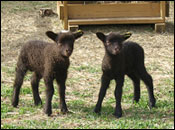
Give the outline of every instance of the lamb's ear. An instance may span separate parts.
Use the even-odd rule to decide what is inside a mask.
[[[97,32],[96,35],[104,44],[106,40],[106,36],[101,32]]]
[[[77,32],[73,32],[73,34],[75,38],[76,39],[80,38],[84,33],[82,30],[78,30]]]
[[[125,32],[127,33],[123,34],[123,36],[125,40],[129,38],[131,38],[129,37],[133,34],[130,32]]]
[[[56,40],[58,36],[59,35],[51,31],[47,31],[46,34],[49,38],[56,42],[58,42]]]

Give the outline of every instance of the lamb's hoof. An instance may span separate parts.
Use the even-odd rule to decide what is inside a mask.
[[[13,101],[12,104],[13,107],[17,108],[18,104],[18,102]]]
[[[115,111],[115,113],[113,115],[117,118],[123,117],[122,116],[122,109],[121,108],[117,108]]]
[[[155,108],[156,100],[154,99],[150,102],[149,103],[149,107],[151,110],[154,106]]]
[[[149,103],[149,108],[151,109],[156,107],[155,104],[156,103]]]
[[[44,112],[47,116],[51,116],[52,112],[51,110],[45,109],[44,108]]]
[[[49,112],[45,114],[48,116],[51,116],[52,112]]]
[[[138,103],[140,98],[134,98],[133,101],[133,103]]]
[[[94,111],[95,113],[100,115],[101,114],[101,110],[99,108],[95,108]]]
[[[118,118],[122,117],[122,113],[114,113],[113,115],[117,118]]]
[[[66,114],[70,111],[66,110],[61,110],[62,115],[63,114]]]
[[[69,112],[67,108],[65,109],[61,109],[61,113],[64,114],[68,113]]]
[[[35,102],[34,101],[35,106],[37,106],[42,105],[42,101],[40,100]]]

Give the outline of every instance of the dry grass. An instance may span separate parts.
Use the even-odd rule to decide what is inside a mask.
[[[166,18],[167,26],[165,33],[159,34],[155,33],[151,25],[113,25],[91,26],[82,26],[80,27],[85,33],[83,37],[76,41],[74,51],[70,59],[71,61],[67,83],[66,98],[69,108],[72,113],[67,115],[57,114],[60,110],[57,110],[59,97],[57,92],[53,99],[53,117],[49,118],[43,115],[42,107],[33,107],[32,95],[30,88],[30,79],[31,73],[26,77],[22,89],[21,100],[19,104],[19,108],[25,108],[23,109],[15,109],[10,106],[11,92],[14,79],[15,69],[17,59],[21,46],[30,39],[38,39],[47,41],[51,41],[44,35],[47,30],[51,30],[57,32],[63,29],[60,22],[57,17],[50,17],[40,18],[37,11],[42,7],[51,7],[56,13],[56,6],[55,2],[1,2],[1,50],[1,90],[2,88],[1,97],[1,107],[2,109],[2,104],[7,106],[9,110],[3,117],[1,116],[2,126],[8,124],[13,124],[17,126],[24,126],[29,123],[32,127],[26,126],[28,128],[38,128],[37,124],[42,120],[45,125],[52,122],[53,124],[58,122],[59,124],[58,128],[98,128],[109,128],[108,123],[114,128],[115,121],[110,110],[115,106],[115,102],[113,94],[114,86],[114,81],[108,91],[104,103],[104,109],[103,111],[105,115],[111,114],[111,115],[100,118],[93,115],[92,111],[97,99],[100,85],[101,68],[101,64],[104,53],[104,48],[101,42],[97,38],[95,34],[98,31],[106,33],[113,31],[120,32],[129,31],[133,33],[132,37],[129,40],[139,43],[145,49],[145,63],[148,70],[154,80],[156,98],[164,103],[164,101],[169,100],[174,103],[174,83],[174,2],[171,3],[170,7],[170,17]],[[134,112],[138,113],[133,107],[132,101],[126,101],[133,92],[132,87],[132,83],[127,77],[124,88],[124,94],[122,106],[124,110],[124,118],[128,119],[130,124],[134,123],[132,117]],[[157,122],[161,122],[169,124],[174,128],[174,108],[172,105],[171,109],[164,110],[165,116],[155,115]],[[40,93],[44,102],[45,95],[44,91],[45,89],[43,81],[40,84],[41,88]],[[141,116],[141,120],[151,116],[144,115],[140,107],[136,106]],[[147,96],[146,88],[142,83],[142,96]],[[163,105],[159,104],[160,110],[153,110],[157,113],[163,114]],[[122,124],[126,124],[126,129],[128,124],[123,120],[118,121]],[[146,104],[148,100],[143,98],[143,102]],[[170,92],[171,96],[169,96],[168,92]],[[31,107],[29,111],[27,107]],[[164,118],[161,120],[158,118]],[[47,120],[51,120],[48,123]]]

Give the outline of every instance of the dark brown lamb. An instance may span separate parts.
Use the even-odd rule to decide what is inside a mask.
[[[44,109],[44,111],[49,117],[52,113],[52,107],[51,103],[52,97],[54,93],[53,80],[56,79],[57,83],[59,86],[60,104],[61,110],[62,112],[66,112],[68,111],[67,106],[65,100],[65,91],[66,87],[65,84],[67,77],[67,71],[70,63],[69,60],[69,56],[72,54],[75,40],[83,35],[83,31],[73,32],[75,33],[69,32],[61,32],[57,34],[51,31],[47,31],[45,34],[55,42],[54,44],[42,41],[30,41],[25,44],[22,48],[19,56],[18,59],[16,70],[16,75],[14,83],[14,87],[12,101],[12,106],[17,107],[19,101],[19,97],[20,89],[22,85],[23,81],[25,75],[28,70],[33,71],[33,73],[31,83],[34,101],[35,105],[42,104],[41,98],[40,98],[38,89],[40,80],[43,76],[46,87],[46,103]]]

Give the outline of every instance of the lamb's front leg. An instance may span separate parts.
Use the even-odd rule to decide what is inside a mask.
[[[65,92],[66,88],[65,84],[67,76],[67,74],[63,74],[65,75],[61,75],[61,78],[60,76],[56,76],[56,80],[58,85],[59,85],[59,90],[60,100],[60,104],[61,112],[65,113],[68,112],[68,111],[65,99]]]
[[[51,103],[54,92],[53,81],[54,77],[53,79],[53,74],[51,73],[52,71],[48,69],[48,70],[45,71],[44,76],[44,80],[46,87],[46,103],[44,109],[44,111],[49,117],[52,113],[52,104]]]
[[[110,81],[111,80],[108,76],[107,77],[104,73],[101,78],[101,86],[99,94],[98,99],[96,106],[94,110],[95,113],[100,113],[101,109],[102,102],[106,94],[107,88],[109,87]]]
[[[122,75],[118,76],[115,80],[117,85],[116,86],[114,94],[116,99],[116,106],[114,116],[117,116],[115,117],[120,118],[122,115],[121,101],[122,95],[122,89],[124,81],[124,75]]]

